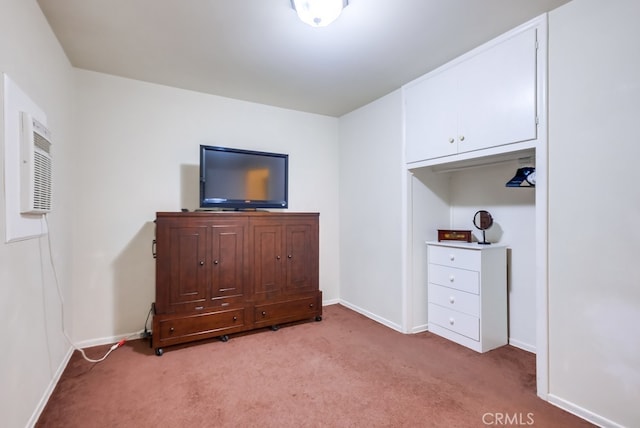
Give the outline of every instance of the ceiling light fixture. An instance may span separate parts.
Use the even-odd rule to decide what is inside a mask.
[[[323,27],[329,25],[339,17],[342,11],[342,9],[348,5],[348,0],[291,0],[292,7],[297,13],[301,21],[313,27]]]

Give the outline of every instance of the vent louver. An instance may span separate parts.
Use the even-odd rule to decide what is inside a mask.
[[[21,214],[42,214],[51,211],[51,188],[52,168],[51,145],[51,134],[47,128],[27,113],[22,112],[22,121],[21,162]]]

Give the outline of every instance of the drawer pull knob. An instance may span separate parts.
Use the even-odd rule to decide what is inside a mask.
[[[449,138],[449,143],[452,144],[453,144],[455,140],[453,139],[455,138]]]
[[[218,260],[214,260],[213,264],[214,262],[214,265],[218,265],[219,263],[219,261]]]
[[[455,259],[455,257],[452,253],[449,257],[450,259],[450,261],[454,261]]]
[[[266,311],[262,311],[262,316],[266,316]]]
[[[449,280],[451,281],[449,282],[454,282],[455,278],[454,275],[450,275]]]
[[[314,304],[313,306],[313,303],[310,303],[309,306],[311,308],[313,308]]]
[[[455,319],[453,318],[449,318],[449,321],[450,325],[454,325],[455,321]]]
[[[454,296],[450,296],[449,300],[451,304],[454,304],[455,303],[455,299]]]
[[[200,261],[199,264],[201,266],[205,265],[204,264],[204,261]]]
[[[203,306],[199,306],[194,308],[196,309],[194,310],[201,310],[205,308]]]
[[[292,257],[292,255],[290,254],[287,256],[290,260]]]
[[[237,316],[234,316],[233,319],[233,321],[237,321]]]
[[[170,327],[169,332],[172,333],[174,332],[174,327]]]

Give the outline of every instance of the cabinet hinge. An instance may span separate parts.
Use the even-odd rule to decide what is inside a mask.
[[[537,116],[536,115],[535,120],[536,125],[539,125],[539,117]]]
[[[537,39],[536,38],[535,45],[535,49],[538,50],[539,48],[539,43]]]

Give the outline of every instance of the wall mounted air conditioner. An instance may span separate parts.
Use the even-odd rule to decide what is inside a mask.
[[[51,188],[52,168],[51,145],[51,135],[48,129],[29,114],[21,111],[21,143],[20,158],[21,162],[20,169],[20,200],[22,214],[43,214],[51,211]]]

